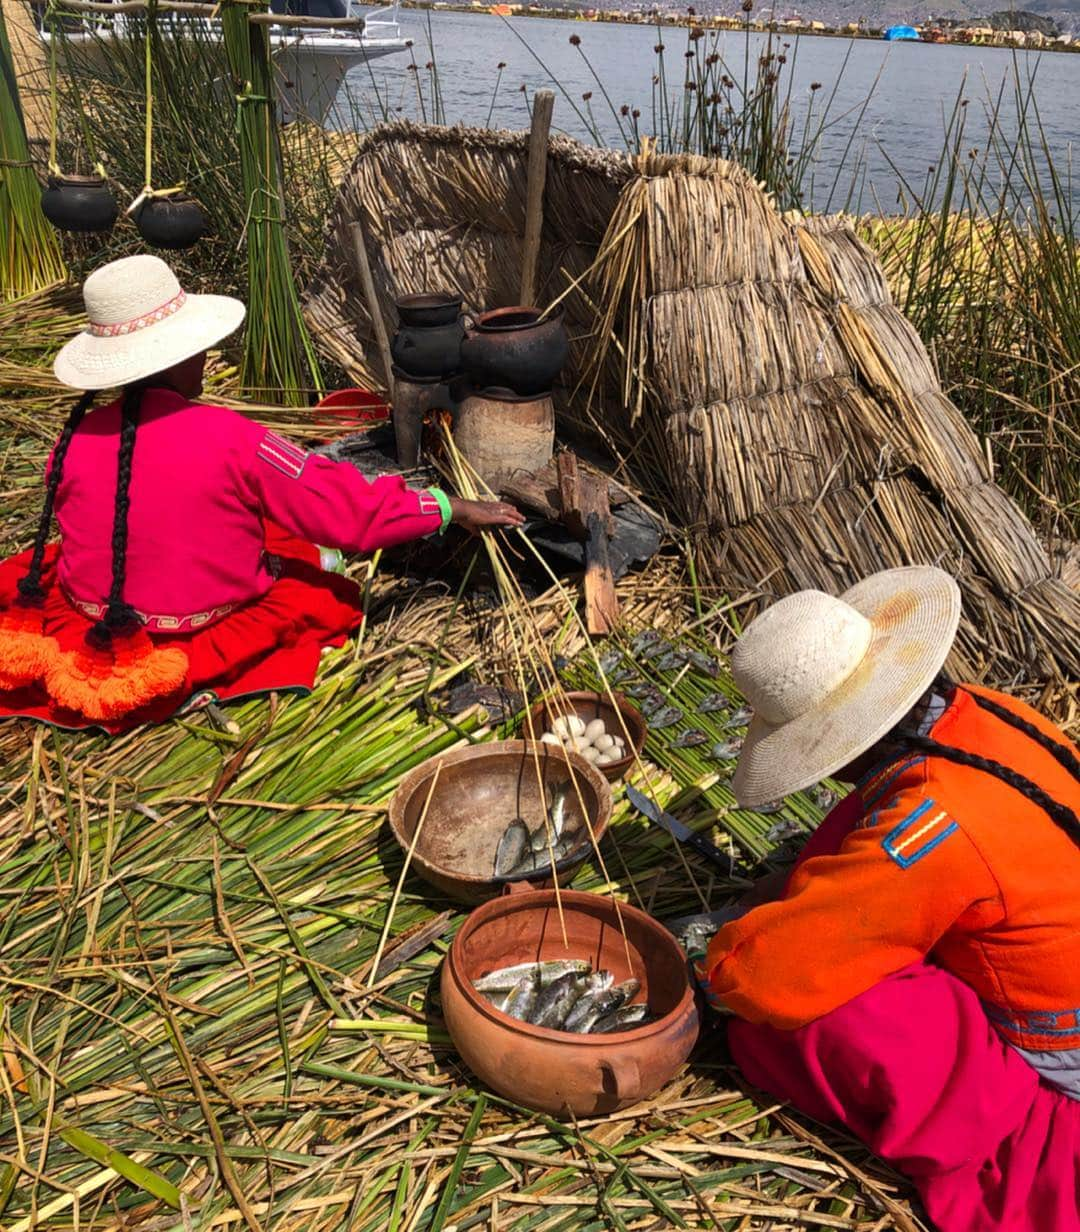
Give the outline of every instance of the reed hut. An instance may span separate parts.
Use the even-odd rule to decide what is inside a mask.
[[[1002,683],[1070,679],[1080,676],[1080,596],[1063,581],[1024,515],[993,482],[991,465],[973,431],[943,392],[921,338],[892,302],[881,266],[843,218],[785,216],[744,169],[728,162],[688,156],[627,156],[555,138],[550,147],[539,277],[541,303],[561,300],[573,343],[556,404],[564,431],[601,441],[667,513],[693,533],[702,572],[731,592],[773,596],[810,585],[835,592],[876,569],[919,563],[935,563],[956,575],[965,593],[965,615],[952,667],[965,677]],[[380,384],[378,353],[347,224],[363,225],[381,312],[392,332],[396,296],[446,288],[460,289],[472,309],[515,303],[520,273],[527,180],[528,134],[393,124],[367,134],[339,193],[322,262],[305,299],[308,321],[321,349],[359,383]]]

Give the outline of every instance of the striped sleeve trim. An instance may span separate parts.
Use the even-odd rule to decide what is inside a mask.
[[[261,440],[257,450],[257,458],[292,479],[300,479],[308,458],[308,453],[283,437],[269,430]]]
[[[902,869],[908,869],[948,839],[959,827],[945,810],[937,808],[933,799],[929,798],[923,801],[886,835],[882,842],[882,846],[887,855]]]

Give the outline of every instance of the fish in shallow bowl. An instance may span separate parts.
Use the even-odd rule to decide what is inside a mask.
[[[557,874],[562,884],[592,849],[589,832],[598,843],[606,830],[612,811],[611,789],[601,773],[575,751],[538,742],[504,741],[475,744],[428,760],[407,774],[389,803],[389,829],[404,852],[412,849],[411,870],[452,898],[474,905],[500,893],[507,881],[521,879],[548,883]],[[531,841],[538,831],[546,836],[556,795],[561,795],[562,829],[582,833],[582,841],[562,858],[505,875],[495,874],[495,858],[508,830],[519,818]]]

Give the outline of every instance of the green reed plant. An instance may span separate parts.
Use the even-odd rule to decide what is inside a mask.
[[[943,151],[920,186],[909,183],[895,167],[905,206],[903,217],[884,221],[864,220],[861,228],[881,254],[900,306],[932,350],[945,386],[991,449],[1001,483],[1031,513],[1046,537],[1076,538],[1080,531],[1080,220],[1071,179],[1071,165],[1057,162],[1040,117],[1035,92],[1035,74],[1015,60],[1010,72],[983,103],[987,136],[982,149],[970,144],[970,97],[963,86],[946,121]]]
[[[0,298],[14,298],[33,293],[63,278],[65,271],[57,236],[41,211],[41,191],[30,155],[12,53],[4,18],[0,11]]]

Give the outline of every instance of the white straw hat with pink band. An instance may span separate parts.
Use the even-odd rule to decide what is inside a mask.
[[[791,794],[836,773],[872,747],[903,719],[932,683],[948,657],[961,617],[961,592],[953,577],[934,567],[908,567],[877,572],[835,598],[812,589],[784,597],[754,620],[740,638],[732,655],[732,676],[754,711],[733,780],[737,802],[749,808]]]
[[[170,267],[157,256],[137,255],[114,261],[93,272],[84,282],[83,295],[89,326],[62,348],[54,362],[54,373],[63,384],[82,390],[110,389],[145,379],[209,348],[236,330],[247,312],[242,301],[226,296],[185,293]]]

